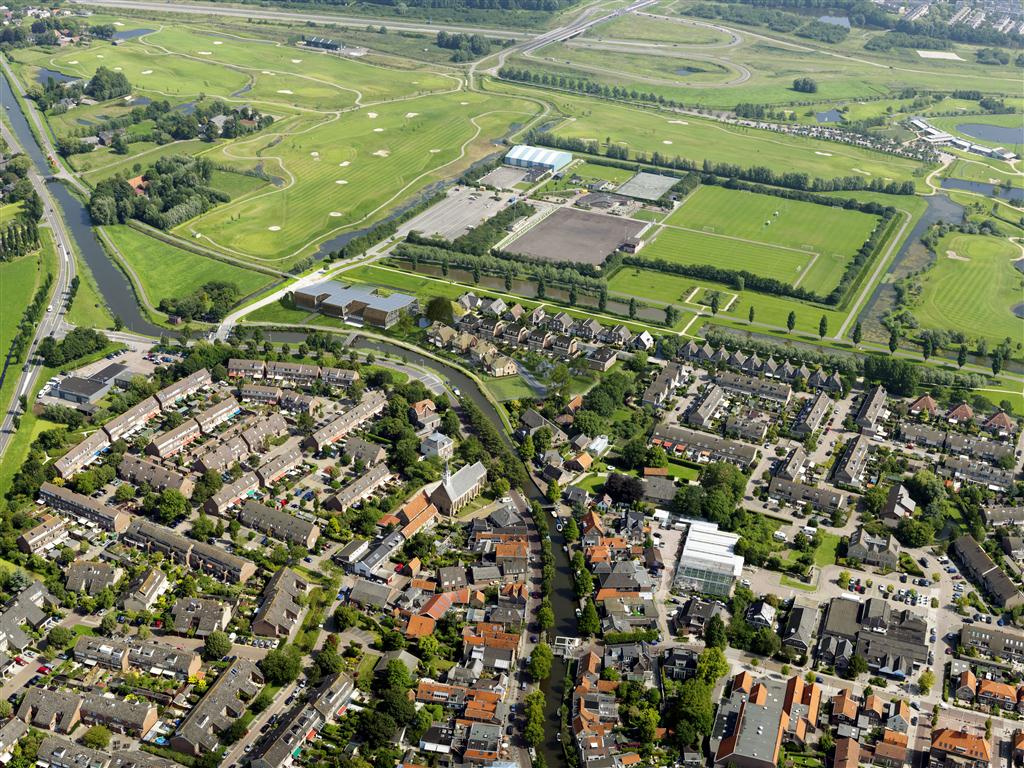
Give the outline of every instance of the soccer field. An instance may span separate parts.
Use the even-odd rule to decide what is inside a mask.
[[[971,338],[982,338],[996,342],[1008,337],[1016,341],[1024,337],[1024,321],[1014,315],[1013,308],[1024,301],[1024,277],[1013,265],[1013,260],[1020,257],[1020,251],[1011,243],[994,237],[959,234],[948,236],[941,242],[936,262],[921,278],[922,292],[912,311],[922,327],[958,331]]]

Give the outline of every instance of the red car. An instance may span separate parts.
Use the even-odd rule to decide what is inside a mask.
[[[23,666],[27,663],[22,657],[18,656],[17,655],[14,659],[14,660],[19,666]]]
[[[404,566],[404,565],[400,563],[396,565],[394,569],[396,573],[400,573],[402,570]]]
[[[44,665],[42,665],[37,668],[37,673],[43,674],[47,674],[51,671],[51,667]]]

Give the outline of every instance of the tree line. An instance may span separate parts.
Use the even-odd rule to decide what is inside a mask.
[[[109,344],[109,340],[103,333],[90,328],[81,327],[71,330],[59,343],[53,336],[48,336],[41,341],[38,350],[46,365],[52,368],[59,368],[70,362],[103,349]]]
[[[37,221],[27,217],[19,217],[4,226],[0,231],[0,261],[11,261],[37,249],[40,244]]]
[[[239,299],[240,292],[237,284],[227,281],[209,281],[188,295],[181,297],[165,297],[160,302],[158,308],[170,315],[175,315],[186,321],[199,320],[210,322],[219,322]]]

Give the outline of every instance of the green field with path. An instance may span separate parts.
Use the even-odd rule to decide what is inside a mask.
[[[998,342],[1007,337],[1018,341],[1024,336],[1024,320],[1014,315],[1013,308],[1024,301],[1024,275],[1013,267],[1013,260],[1021,258],[1022,251],[1010,242],[989,236],[956,234],[948,236],[940,243],[936,263],[921,277],[922,293],[911,310],[922,327],[962,332],[969,337]]]
[[[269,275],[226,263],[189,252],[151,237],[128,226],[117,225],[103,228],[138,277],[149,301],[155,306],[164,298],[184,297],[209,281],[223,281],[235,284],[243,297],[271,283],[274,279]]]

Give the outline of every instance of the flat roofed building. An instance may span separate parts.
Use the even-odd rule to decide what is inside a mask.
[[[54,395],[59,398],[80,405],[94,403],[107,394],[113,385],[113,381],[106,382],[75,376],[66,376],[54,387]]]
[[[314,547],[320,535],[320,530],[317,525],[294,516],[285,511],[272,508],[248,499],[242,504],[238,517],[239,522],[243,525],[275,538],[310,549]]]
[[[357,285],[346,286],[333,281],[326,281],[306,288],[294,291],[291,296],[299,308],[317,310],[327,315],[344,318],[350,321],[360,320],[365,324],[387,329],[396,324],[403,314],[415,314],[419,307],[417,297],[397,292],[382,296],[377,289],[369,286]]]
[[[624,183],[616,190],[617,194],[632,198],[651,202],[659,200],[671,190],[679,180],[677,177],[647,172],[639,172]]]
[[[40,489],[40,498],[54,510],[95,524],[105,530],[120,533],[127,529],[131,517],[126,513],[64,487],[44,482]]]
[[[741,575],[744,561],[743,557],[735,554],[735,548],[740,536],[720,530],[717,525],[701,521],[691,521],[689,525],[672,586],[677,589],[719,596],[729,596],[736,579]]]
[[[118,477],[137,486],[146,485],[158,492],[167,489],[177,490],[185,496],[190,498],[194,485],[192,479],[176,471],[130,454],[125,454],[118,467]]]
[[[959,644],[966,649],[975,649],[993,657],[998,657],[1016,662],[1024,662],[1024,632],[990,625],[974,624],[963,624],[959,633]]]

